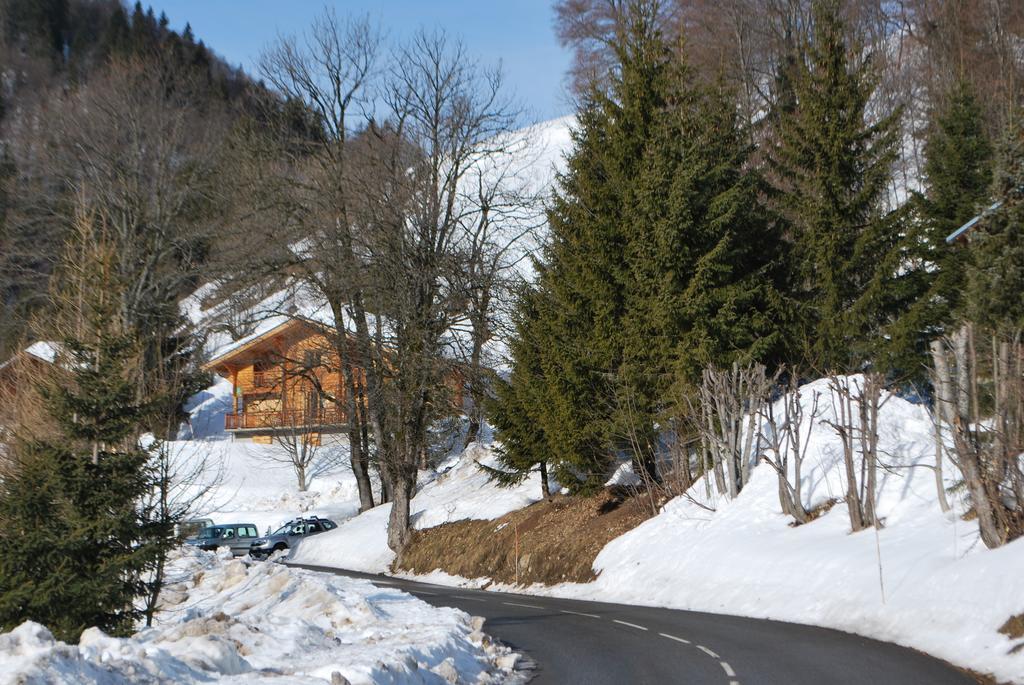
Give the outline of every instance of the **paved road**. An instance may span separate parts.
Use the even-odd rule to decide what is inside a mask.
[[[486,619],[485,632],[537,662],[532,685],[629,685],[635,684],[740,685],[973,685],[976,681],[942,662],[912,650],[832,630],[771,621],[694,612],[463,589],[323,567],[293,564],[302,568],[368,579],[376,584],[397,587],[437,606],[453,606]]]

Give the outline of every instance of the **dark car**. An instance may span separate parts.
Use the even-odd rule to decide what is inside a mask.
[[[204,550],[215,550],[219,547],[226,546],[230,547],[233,555],[242,556],[248,553],[252,542],[258,538],[258,530],[254,523],[233,523],[231,524],[219,524],[205,527],[194,537],[186,539],[186,543]]]
[[[330,520],[313,516],[315,517],[300,518],[290,521],[272,533],[253,541],[249,549],[251,556],[258,558],[265,558],[274,552],[291,548],[305,537],[337,528],[337,524]]]

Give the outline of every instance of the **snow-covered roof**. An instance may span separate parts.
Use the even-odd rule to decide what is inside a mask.
[[[215,367],[226,359],[240,352],[264,339],[276,335],[293,326],[309,326],[321,330],[326,328],[326,324],[300,316],[274,317],[275,322],[282,318],[284,319],[265,331],[262,325],[260,332],[254,333],[220,349],[217,355],[203,366],[208,369]]]
[[[0,363],[0,369],[3,369],[13,364],[15,360],[22,356],[27,355],[45,362],[53,364],[58,353],[59,347],[57,343],[48,341],[37,341],[20,351],[9,359]]]
[[[48,341],[38,341],[25,348],[24,352],[52,364],[55,360],[58,352],[58,347],[56,343]]]

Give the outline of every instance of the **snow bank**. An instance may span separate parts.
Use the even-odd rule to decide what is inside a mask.
[[[776,619],[835,628],[916,648],[957,664],[993,674],[1000,679],[1024,682],[1024,649],[1010,655],[1024,640],[1012,641],[996,631],[1012,615],[1024,612],[1024,539],[992,551],[981,545],[975,523],[960,519],[968,505],[954,496],[955,512],[941,514],[934,486],[932,425],[925,408],[892,396],[880,410],[880,458],[887,468],[879,474],[878,510],[885,526],[876,535],[873,529],[851,534],[846,505],[841,502],[816,521],[794,528],[780,510],[775,473],[764,463],[753,470],[752,480],[733,502],[715,494],[708,498],[702,480],[686,496],[673,499],[659,515],[608,544],[594,562],[600,577],[593,583],[535,590],[555,595]],[[807,433],[814,393],[820,398],[802,480],[805,506],[811,507],[842,495],[845,489],[842,450],[833,430],[822,422],[834,419],[827,381],[819,380],[802,388]],[[947,487],[953,486],[958,475],[951,463],[944,466]]]
[[[516,487],[501,488],[489,481],[488,476],[478,465],[496,466],[496,456],[490,446],[473,443],[461,454],[453,457],[439,467],[437,472],[421,472],[421,487],[411,502],[411,516],[415,527],[421,529],[463,519],[494,519],[526,506],[540,499],[541,489],[539,475],[532,476]],[[386,544],[387,526],[390,504],[377,507],[345,522],[335,530],[305,539],[292,553],[291,560],[301,563],[329,566],[374,573],[386,572],[395,555]]]
[[[354,685],[370,683],[436,683],[455,682],[480,683],[505,682],[516,660],[507,649],[490,645],[480,630],[481,622],[456,609],[436,608],[398,590],[376,587],[365,581],[305,572],[273,563],[250,564],[196,551],[182,553],[170,571],[183,579],[169,588],[157,624],[126,639],[111,638],[97,629],[86,630],[77,646],[56,641],[45,628],[30,621],[0,636],[0,681],[108,685],[130,683],[264,682],[282,685],[326,683],[335,672]]]

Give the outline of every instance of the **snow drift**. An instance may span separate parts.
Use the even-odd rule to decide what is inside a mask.
[[[354,685],[370,683],[438,683],[455,682],[480,683],[505,682],[517,658],[505,648],[489,644],[480,630],[482,623],[455,609],[435,608],[399,590],[375,587],[366,581],[304,572],[273,563],[246,563],[207,553],[185,551],[174,562],[171,572],[181,578],[167,589],[157,625],[126,639],[111,638],[95,628],[86,630],[77,646],[56,641],[43,626],[28,621],[0,638],[0,678],[1,682],[106,685],[136,683],[264,682],[285,685],[329,683],[335,673]]]

